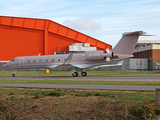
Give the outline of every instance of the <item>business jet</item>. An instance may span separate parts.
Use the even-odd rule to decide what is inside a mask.
[[[78,74],[77,70],[81,70],[81,75],[83,76],[87,76],[87,72],[84,70],[91,67],[97,68],[100,67],[115,66],[122,65],[123,61],[122,60],[133,57],[133,55],[132,55],[136,45],[139,36],[144,36],[147,34],[142,31],[134,31],[136,32],[131,32],[123,33],[122,37],[116,46],[111,50],[107,49],[103,51],[86,51],[83,53],[76,53],[64,54],[52,55],[32,56],[17,57],[12,59],[10,62],[6,63],[3,67],[7,69],[13,69],[12,77],[15,77],[16,70],[21,69],[41,68],[46,69],[51,69],[62,70],[60,69],[66,70],[70,70],[70,74],[74,75],[72,76],[77,78]],[[112,64],[116,62],[118,63],[116,64]]]

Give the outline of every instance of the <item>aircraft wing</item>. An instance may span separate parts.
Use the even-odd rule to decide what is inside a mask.
[[[55,66],[55,64],[47,67],[51,69],[53,68],[54,70],[54,68],[58,70],[70,70],[73,66],[70,64],[72,59],[73,53],[70,53],[67,58],[64,62],[65,63],[57,64]]]
[[[93,62],[89,63],[73,63],[71,62],[73,55],[73,53],[70,53],[66,60],[63,64],[52,67],[53,68],[58,68],[56,69],[60,68],[58,69],[62,68],[60,69],[65,68],[71,69],[75,67],[76,68],[83,69],[93,67],[93,68],[104,67],[115,66],[119,66],[123,64],[123,61],[124,59],[120,61],[116,64],[112,64],[110,63],[106,65],[106,62],[102,63],[101,62],[97,63]]]
[[[124,60],[120,61],[116,64],[104,65],[102,65],[94,67],[95,68],[104,67],[117,66],[121,66],[123,64]]]
[[[119,66],[123,64],[123,60],[121,61],[120,61],[116,64],[112,64],[110,63],[106,65],[106,63],[92,63],[80,64],[82,63],[76,64],[72,64],[70,65],[81,69],[83,69],[93,67],[93,68],[104,67],[115,66]]]
[[[63,65],[70,64],[72,59],[73,53],[70,53],[68,57],[64,63],[63,64]]]
[[[50,69],[55,68],[61,65],[56,64],[58,65],[54,65],[43,67],[46,68]]]

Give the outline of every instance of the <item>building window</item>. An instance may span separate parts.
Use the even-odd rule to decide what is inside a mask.
[[[58,62],[62,61],[60,60],[62,59],[58,59]]]
[[[66,59],[65,57],[64,61],[68,60]]]
[[[41,58],[39,61],[40,62],[42,62]]]
[[[44,60],[47,62],[48,62],[48,59]]]
[[[54,62],[54,59],[52,59],[52,62]]]
[[[27,63],[30,63],[30,60],[27,60]]]
[[[36,63],[36,60],[33,60],[34,63]]]

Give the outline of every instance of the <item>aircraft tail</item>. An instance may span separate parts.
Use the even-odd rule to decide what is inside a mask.
[[[132,55],[134,50],[139,37],[140,36],[142,35],[145,36],[145,33],[142,31],[137,31],[135,32],[130,32],[124,33],[121,39],[118,43],[111,51],[112,52],[115,54],[123,54]]]

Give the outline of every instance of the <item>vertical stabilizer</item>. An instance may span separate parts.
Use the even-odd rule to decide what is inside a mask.
[[[124,33],[121,39],[118,43],[111,51],[115,54],[123,54],[132,55],[134,50],[139,37],[139,36],[144,34],[143,31],[138,31],[134,32],[130,32]]]

